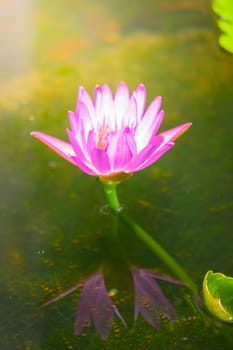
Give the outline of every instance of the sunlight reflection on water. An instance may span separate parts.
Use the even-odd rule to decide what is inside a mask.
[[[0,1],[0,41],[1,45],[0,56],[0,78],[7,78],[27,71],[30,65],[31,47],[33,35],[32,14],[32,0],[12,0],[10,1]]]

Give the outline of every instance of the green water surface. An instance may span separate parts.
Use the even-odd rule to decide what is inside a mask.
[[[39,130],[65,139],[68,125],[67,111],[75,109],[78,85],[83,85],[91,94],[95,85],[107,82],[114,90],[123,79],[132,91],[140,82],[146,85],[148,102],[158,95],[162,95],[165,116],[161,131],[191,120],[193,127],[177,141],[176,147],[149,168],[137,173],[119,187],[119,196],[130,214],[177,260],[196,282],[200,290],[205,273],[209,269],[233,276],[232,231],[232,141],[233,93],[233,57],[219,48],[216,21],[209,2],[204,0],[124,1],[120,0],[100,1],[61,0],[57,2],[42,0],[34,1],[22,0],[18,1],[0,1],[0,36],[1,44],[0,89],[0,140],[1,144],[0,161],[0,297],[0,348],[4,350],[63,350],[67,349],[142,350],[153,349],[166,350],[233,349],[232,325],[200,317],[186,301],[189,293],[185,288],[166,284],[160,284],[177,311],[179,319],[173,323],[163,318],[160,330],[154,329],[140,317],[135,326],[133,320],[133,297],[132,282],[122,261],[120,247],[112,246],[107,237],[111,233],[112,217],[103,214],[104,194],[100,184],[95,178],[82,173],[79,169],[66,162],[29,135],[31,130]],[[103,262],[106,270],[108,287],[118,289],[114,300],[129,324],[127,330],[115,319],[112,333],[106,341],[102,341],[93,328],[86,329],[80,337],[72,335],[79,290],[58,302],[42,308],[40,304],[94,273]],[[127,252],[127,263],[169,274],[165,266],[125,228],[121,227],[121,244]]]

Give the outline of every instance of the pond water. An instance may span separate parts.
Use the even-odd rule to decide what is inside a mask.
[[[162,244],[196,282],[201,292],[202,281],[206,272],[212,270],[232,275],[233,269],[232,240],[232,158],[233,56],[218,47],[217,41],[219,34],[209,1],[169,0],[158,2],[152,0],[82,1],[11,0],[0,2],[0,29],[1,51],[0,86],[1,150],[0,157],[1,173],[0,226],[1,277],[0,288],[0,347],[5,350],[112,349],[233,349],[232,325],[204,319],[187,303],[188,291],[183,287],[162,283],[163,290],[176,309],[179,320],[171,322],[162,317],[160,330],[153,328],[141,317],[133,324],[133,294],[132,282],[127,269],[128,264],[157,271],[171,276],[167,267],[123,226],[120,230],[120,239],[117,246],[110,240],[113,218],[102,211],[106,203],[101,185],[94,177],[86,175],[28,135],[31,130],[39,130],[65,139],[68,125],[67,111],[75,109],[78,85],[83,85],[91,94],[95,85],[107,82],[115,91],[119,81],[126,81],[131,91],[141,82],[146,85],[148,102],[158,95],[162,95],[165,114],[163,130],[191,120],[193,127],[178,140],[175,148],[149,168],[137,173],[119,186],[119,196],[132,217]],[[79,290],[44,308],[41,304],[98,271],[104,265],[107,288],[115,292],[114,301],[129,325],[127,329],[115,318],[112,332],[106,341],[102,341],[93,327],[88,328],[78,337],[73,333]],[[122,256],[122,250],[126,256],[126,265]]]

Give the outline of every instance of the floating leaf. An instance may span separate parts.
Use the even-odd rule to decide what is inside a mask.
[[[218,23],[219,29],[224,33],[220,35],[219,39],[219,43],[221,47],[230,52],[233,53],[233,1],[231,0],[213,0],[212,5],[213,10],[220,18],[217,23]]]
[[[210,313],[211,313],[218,318],[223,321],[233,322],[233,278],[225,275],[221,273],[215,273],[212,271],[208,271],[205,276],[203,283],[203,292],[204,302],[206,306]]]

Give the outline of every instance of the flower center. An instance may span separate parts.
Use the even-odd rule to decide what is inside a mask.
[[[106,135],[109,133],[110,129],[109,127],[102,126],[96,133],[95,137],[95,141],[97,146],[97,148],[104,150],[106,149],[107,145]]]

